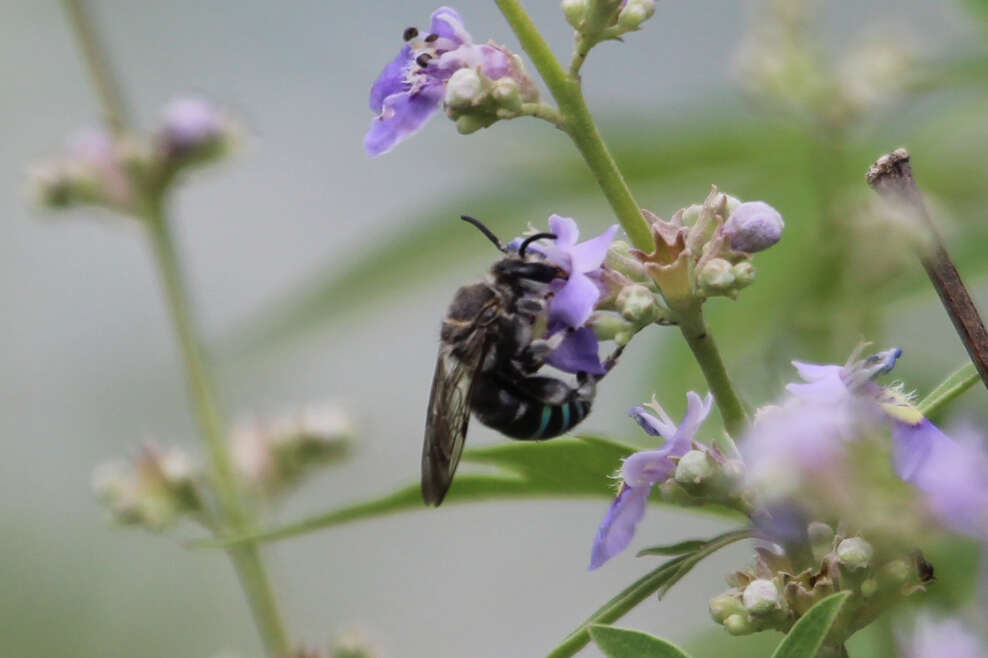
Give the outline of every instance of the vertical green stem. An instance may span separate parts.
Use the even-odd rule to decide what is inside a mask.
[[[188,392],[195,411],[201,434],[209,451],[215,485],[227,529],[237,535],[252,532],[253,526],[249,511],[244,504],[229,452],[224,425],[216,400],[213,384],[205,366],[173,238],[163,204],[158,200],[150,205],[146,219],[151,250],[158,269],[182,355]],[[288,655],[289,643],[270,582],[261,561],[257,545],[252,542],[230,549],[230,555],[248,599],[257,625],[268,653],[273,658],[282,658]]]
[[[562,127],[568,133],[590,169],[633,245],[650,253],[655,247],[651,230],[618,167],[602,138],[584,99],[577,66],[572,73],[566,73],[519,0],[495,0],[499,7],[555,99],[562,119]],[[733,387],[713,339],[707,330],[699,304],[680,317],[681,329],[714,395],[728,431],[736,437],[748,422],[745,407]]]
[[[146,224],[152,254],[156,263],[181,351],[188,390],[203,439],[207,446],[221,513],[219,521],[222,531],[237,535],[250,534],[254,531],[250,509],[243,500],[228,448],[227,435],[210,376],[206,368],[163,200],[157,191],[142,190],[143,218]],[[247,598],[268,656],[272,658],[288,658],[290,645],[269,578],[262,562],[256,543],[248,542],[229,549],[229,554]],[[82,0],[64,0],[64,5],[101,102],[108,128],[118,136],[127,130],[128,122],[123,99]]]
[[[712,335],[708,332],[700,305],[696,305],[686,313],[681,313],[680,329],[700,367],[717,404],[726,429],[731,436],[736,438],[740,437],[748,423],[748,412],[746,406],[734,389]]]
[[[634,246],[650,252],[654,246],[650,229],[596,126],[585,102],[579,81],[567,74],[518,0],[495,0],[499,7],[555,99],[563,119],[564,128],[574,142],[593,174]]]

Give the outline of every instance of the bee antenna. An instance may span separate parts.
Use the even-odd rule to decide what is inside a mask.
[[[519,248],[519,254],[521,257],[525,257],[526,250],[530,243],[537,240],[545,238],[557,239],[557,234],[548,232],[534,234],[526,238],[521,244]]]
[[[504,252],[507,251],[496,235],[485,225],[479,220],[470,216],[465,215],[461,215],[460,218],[476,227],[479,230],[494,244],[499,251]]]

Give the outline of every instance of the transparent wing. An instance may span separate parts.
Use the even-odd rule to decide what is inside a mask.
[[[432,384],[425,430],[422,460],[422,493],[426,504],[439,506],[448,490],[462,453],[470,416],[470,400],[475,376],[483,361],[487,348],[486,332],[478,330],[457,346],[455,356],[451,347],[445,344],[441,347]]]

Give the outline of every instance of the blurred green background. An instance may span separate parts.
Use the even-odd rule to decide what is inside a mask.
[[[368,86],[397,48],[405,25],[424,25],[434,6],[424,2],[102,2],[91,3],[136,116],[147,126],[174,95],[200,94],[243,118],[249,138],[239,160],[197,175],[176,197],[175,212],[183,255],[230,416],[262,414],[325,398],[346,403],[360,429],[353,461],[314,479],[277,513],[288,521],[388,491],[417,478],[422,426],[442,313],[457,286],[482,275],[495,253],[455,218],[464,211],[485,219],[504,237],[555,212],[576,217],[589,232],[614,221],[564,135],[532,120],[496,126],[465,139],[440,117],[393,153],[373,162],[362,151]],[[790,358],[842,362],[861,338],[905,348],[896,376],[923,393],[964,360],[964,353],[920,268],[891,230],[871,220],[862,172],[879,154],[905,144],[957,263],[983,308],[988,307],[986,194],[988,78],[982,17],[957,3],[881,0],[823,7],[809,20],[803,74],[755,95],[752,74],[736,57],[752,27],[762,31],[800,5],[776,0],[774,9],[719,0],[697,3],[661,0],[656,16],[624,45],[601,45],[584,68],[588,99],[640,202],[662,216],[706,196],[710,183],[744,199],[767,199],[787,218],[782,244],[758,258],[759,281],[735,303],[716,299],[708,305],[710,322],[738,384],[756,405],[771,400],[791,376]],[[28,164],[58,150],[65,135],[98,121],[98,110],[58,3],[9,0],[0,7],[0,79],[4,80],[0,188],[7,215],[1,247],[0,434],[3,438],[0,585],[0,645],[4,656],[259,656],[259,646],[232,572],[222,554],[183,549],[192,528],[164,538],[109,526],[88,493],[92,467],[127,453],[147,438],[197,447],[168,321],[140,233],[94,210],[48,219],[28,209],[22,193]],[[387,656],[521,656],[542,654],[645,567],[628,555],[591,574],[584,569],[605,501],[495,502],[430,510],[334,529],[272,547],[268,554],[296,637],[318,646],[350,628],[361,628]],[[683,411],[685,391],[703,384],[677,331],[655,329],[637,338],[600,391],[594,413],[581,429],[633,443],[642,441],[625,411],[654,392],[675,417]],[[705,600],[723,588],[723,575],[747,558],[736,545],[694,572],[662,602],[648,601],[620,623],[682,641],[710,629]],[[885,96],[862,100],[846,90],[861,45],[895,41],[866,34],[873,24],[901,37],[913,57]],[[641,545],[714,534],[721,523],[659,508],[651,512],[640,533]],[[516,44],[492,2],[458,5],[474,37]],[[531,2],[530,10],[559,54],[568,55],[571,35],[554,2]],[[985,391],[978,386],[955,405],[951,414],[988,421]],[[502,440],[475,423],[471,445]],[[842,97],[864,104],[847,110]]]

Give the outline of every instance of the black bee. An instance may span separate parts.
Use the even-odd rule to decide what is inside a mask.
[[[557,237],[549,232],[526,237],[516,251],[505,248],[491,231],[475,218],[461,217],[475,226],[506,255],[492,266],[488,280],[459,288],[442,324],[440,348],[429,401],[422,458],[422,490],[425,503],[438,506],[446,495],[462,453],[471,411],[484,424],[512,438],[527,440],[547,439],[558,436],[581,422],[589,412],[594,398],[596,381],[603,377],[579,373],[576,388],[559,379],[535,374],[567,335],[563,331],[544,339],[548,302],[551,295],[549,283],[568,274],[539,255],[526,250],[534,240]],[[619,355],[620,348],[604,364],[609,371]]]

